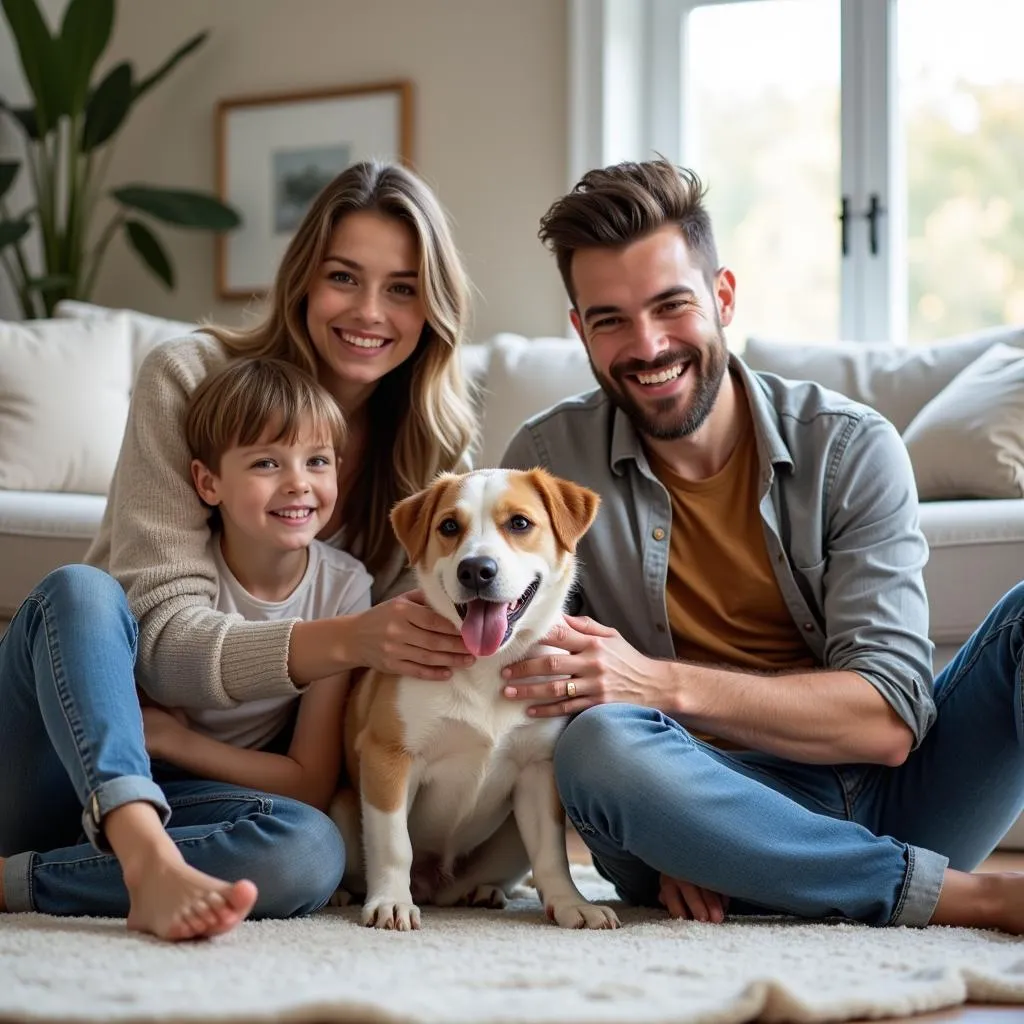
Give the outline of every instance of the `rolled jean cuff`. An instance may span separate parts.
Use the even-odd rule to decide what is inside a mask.
[[[4,902],[7,912],[23,913],[35,911],[31,896],[31,885],[33,860],[37,855],[31,852],[25,852],[8,857],[0,869],[2,876]]]
[[[161,788],[150,778],[143,776],[120,776],[97,787],[87,798],[82,814],[83,831],[91,844],[101,853],[111,853],[110,847],[103,833],[102,822],[106,815],[117,808],[133,802],[143,801],[152,805],[160,816],[162,824],[166,826],[172,813]]]
[[[908,868],[900,897],[889,924],[893,926],[922,927],[929,923],[934,913],[942,887],[945,872],[949,863],[948,858],[931,850],[913,846],[907,846]]]

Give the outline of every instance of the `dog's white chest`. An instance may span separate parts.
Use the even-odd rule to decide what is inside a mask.
[[[561,719],[534,720],[525,715],[525,709],[498,696],[497,688],[489,694],[459,686],[457,682],[440,685],[404,680],[398,705],[406,730],[406,747],[415,757],[416,794],[409,813],[410,836],[414,850],[437,854],[447,862],[474,848],[496,830],[508,815],[517,779],[526,764],[551,757],[556,739],[565,724]]]

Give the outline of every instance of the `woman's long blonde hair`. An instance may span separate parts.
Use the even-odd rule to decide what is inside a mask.
[[[342,510],[349,546],[373,575],[387,563],[396,545],[388,517],[393,503],[426,487],[438,472],[454,469],[476,439],[470,392],[457,352],[469,327],[469,285],[444,212],[430,188],[404,166],[364,161],[345,169],[317,196],[289,244],[276,275],[269,312],[264,322],[249,331],[205,328],[235,355],[272,357],[288,361],[317,376],[317,356],[306,327],[307,294],[327,252],[335,226],[347,214],[370,210],[396,219],[410,226],[418,241],[421,286],[427,321],[414,353],[379,382],[368,403],[369,423],[364,464],[357,470]]]

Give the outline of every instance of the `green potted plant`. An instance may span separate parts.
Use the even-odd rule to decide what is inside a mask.
[[[130,183],[105,191],[103,185],[115,138],[137,103],[206,39],[205,31],[188,40],[152,73],[139,79],[130,61],[116,64],[97,83],[92,81],[97,62],[108,45],[115,18],[115,0],[69,0],[58,34],[51,32],[35,0],[0,0],[32,98],[30,105],[16,108],[0,97],[0,110],[25,138],[25,161],[0,160],[0,266],[9,278],[25,318],[51,315],[57,302],[65,298],[89,300],[110,241],[120,232],[148,269],[169,288],[174,288],[174,269],[167,252],[151,225],[152,221],[218,232],[230,230],[241,222],[237,213],[210,193]],[[19,173],[28,173],[33,200],[26,209],[10,209],[11,189]],[[24,248],[24,239],[34,227],[38,230],[43,272],[33,273]],[[101,229],[97,223],[98,209],[103,198],[112,199],[116,207]]]

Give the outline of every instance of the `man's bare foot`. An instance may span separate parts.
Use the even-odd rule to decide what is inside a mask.
[[[178,856],[156,864],[151,862],[129,882],[128,870],[124,875],[131,899],[131,908],[127,920],[128,929],[149,933],[168,940],[181,940],[216,936],[229,931],[248,916],[257,898],[256,885],[246,880],[230,883],[218,880],[189,866]]]
[[[946,869],[937,907],[929,923],[968,927],[995,928],[1014,934],[1024,934],[1024,873],[967,873]]]
[[[1007,872],[993,875],[995,880],[993,897],[996,905],[994,923],[997,928],[1010,933],[1019,935],[1024,934],[1024,874]]]

